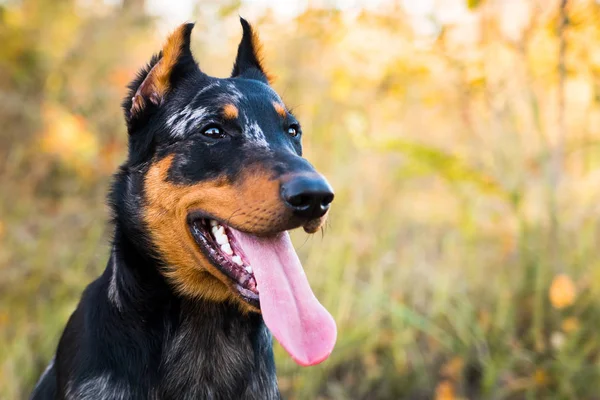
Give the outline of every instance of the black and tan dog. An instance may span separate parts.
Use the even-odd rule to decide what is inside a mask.
[[[314,365],[328,357],[336,339],[335,322],[313,295],[286,231],[301,226],[311,234],[321,227],[334,195],[329,185],[301,155],[301,126],[271,87],[259,55],[260,45],[249,24],[242,18],[243,34],[231,78],[223,79],[209,77],[200,70],[190,51],[191,24],[182,25],[168,38],[161,52],[139,73],[123,106],[129,134],[129,157],[116,176],[109,199],[114,213],[115,228],[111,254],[105,273],[87,287],[60,340],[56,355],[34,390],[33,399],[279,399],[273,358],[271,332],[300,365]]]

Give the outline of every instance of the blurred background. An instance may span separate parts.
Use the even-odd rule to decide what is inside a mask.
[[[330,359],[316,367],[300,368],[275,344],[281,391],[290,399],[600,399],[600,116],[600,2],[589,0],[321,0],[292,1],[242,0],[223,1],[111,0],[0,0],[0,399],[25,399],[55,350],[58,338],[84,287],[105,268],[111,231],[105,199],[111,175],[125,156],[127,139],[120,107],[126,84],[159,47],[167,33],[186,20],[197,21],[192,48],[204,71],[219,76],[228,76],[241,34],[238,13],[254,23],[264,43],[267,66],[278,78],[274,86],[303,122],[305,154],[329,179],[336,190],[336,199],[325,235],[293,234],[314,291],[338,321],[339,341]]]

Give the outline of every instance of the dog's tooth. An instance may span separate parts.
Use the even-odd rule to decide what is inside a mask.
[[[248,265],[248,266],[245,267],[246,272],[250,273],[251,275],[253,272],[253,271],[252,267]]]
[[[217,240],[221,237],[226,236],[224,229],[224,227],[218,225],[213,227],[212,228],[211,230],[214,236]]]
[[[218,225],[218,222],[215,220],[210,219],[212,220],[210,220],[210,224],[213,228],[214,227]]]
[[[215,234],[215,238],[217,243],[220,245],[229,244],[229,242],[227,236],[224,234]]]
[[[220,247],[223,252],[229,255],[232,255],[233,253],[233,251],[230,244],[228,243],[224,243],[226,244],[221,244],[221,246]]]
[[[236,264],[240,266],[244,265],[243,264],[243,262],[240,256],[239,255],[235,255],[232,257],[232,261]]]

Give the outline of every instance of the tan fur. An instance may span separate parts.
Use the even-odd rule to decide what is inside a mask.
[[[273,101],[273,103],[272,103],[276,111],[281,117],[285,119],[287,117],[287,113],[284,106],[281,104],[277,102]]]
[[[275,81],[275,77],[272,73],[268,72],[264,66],[263,59],[264,61],[263,47],[262,43],[256,31],[251,27],[252,35],[252,45],[257,59],[259,63],[261,69],[265,75],[269,83],[271,84]]]
[[[185,24],[177,28],[167,39],[162,48],[162,57],[154,66],[148,74],[138,89],[132,101],[131,113],[137,113],[145,107],[145,98],[149,99],[155,104],[160,104],[166,94],[170,89],[170,75],[181,54],[185,39]]]
[[[222,178],[191,185],[177,185],[166,180],[174,156],[170,155],[156,162],[150,167],[145,180],[145,187],[147,204],[144,215],[152,240],[165,264],[164,274],[181,294],[191,297],[199,297],[218,302],[232,300],[247,311],[253,308],[235,296],[230,279],[213,266],[199,249],[189,229],[186,216],[192,211],[201,210],[219,219],[236,228],[259,235],[272,233],[290,228],[284,225],[289,219],[285,207],[279,199],[279,182],[272,179],[257,167],[249,167],[240,180],[241,184],[235,185]]]
[[[239,112],[237,107],[233,104],[226,104],[223,108],[222,112],[224,117],[227,119],[234,119],[238,117]]]
[[[176,64],[181,54],[182,48],[184,44],[185,38],[186,25],[184,24],[178,27],[167,39],[162,49],[162,58],[158,64],[158,68],[156,71],[156,78],[155,78],[157,89],[163,95],[170,89],[169,85],[171,72]]]

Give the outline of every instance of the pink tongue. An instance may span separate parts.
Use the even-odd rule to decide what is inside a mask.
[[[231,229],[253,270],[259,292],[261,312],[265,323],[280,343],[297,363],[303,366],[315,365],[325,360],[333,349],[337,334],[336,324],[332,317],[316,298],[310,287],[303,269],[287,232],[280,233],[274,237],[261,238]]]

